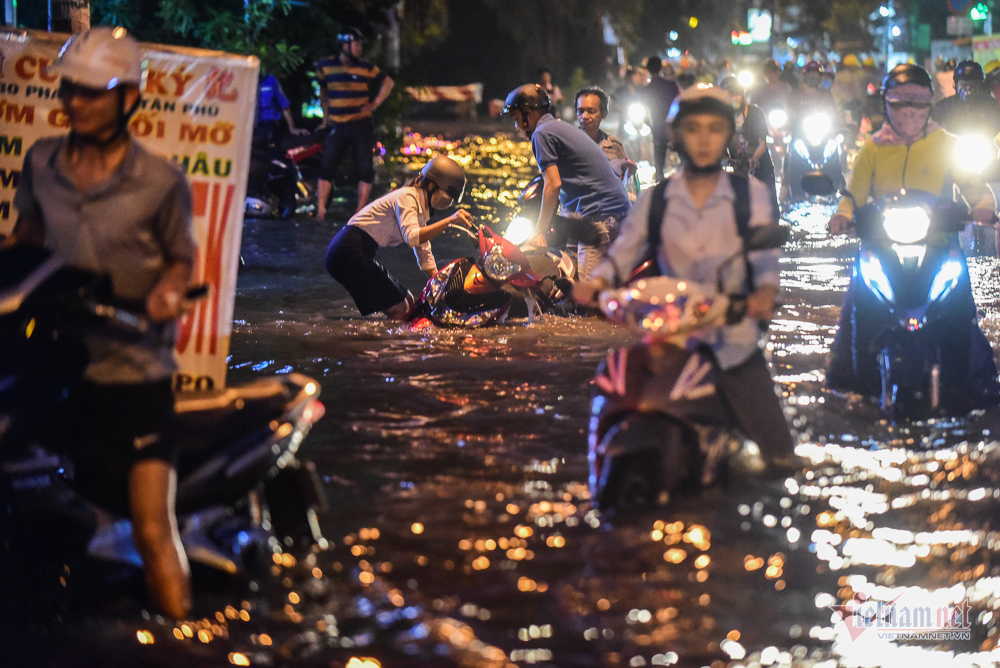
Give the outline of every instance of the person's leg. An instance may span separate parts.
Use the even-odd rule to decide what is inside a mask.
[[[580,235],[577,252],[578,264],[578,278],[582,280],[587,278],[593,270],[607,255],[610,245],[610,237],[606,221],[596,221],[591,224],[591,228],[587,233]]]
[[[332,188],[332,181],[321,178],[318,180],[317,191],[317,201],[316,218],[321,220],[325,218],[326,212],[326,207]]]
[[[370,199],[375,176],[373,163],[374,131],[370,118],[363,121],[359,121],[355,130],[353,138],[353,152],[359,180],[358,187],[358,198],[356,211],[362,209]]]
[[[370,198],[373,185],[371,182],[359,181],[358,188],[358,201],[356,211],[357,211],[364,207],[368,202]]]
[[[176,472],[169,462],[157,458],[138,461],[129,472],[128,481],[129,500],[133,525],[133,536],[136,547],[143,560],[146,581],[154,605],[171,618],[178,620],[186,618],[191,608],[191,589],[189,565],[180,539],[174,509],[176,490]]]
[[[328,134],[323,143],[320,172],[317,188],[317,202],[316,217],[320,220],[324,219],[327,211],[327,203],[331,192],[334,175],[343,158],[344,146],[340,132],[336,128]]]
[[[411,293],[407,292],[406,298],[402,301],[384,310],[384,312],[388,318],[401,322],[405,322],[415,303],[415,299]]]
[[[721,371],[718,375],[717,386],[735,416],[740,427],[747,436],[757,444],[765,462],[782,464],[794,462],[794,442],[763,353],[759,351],[739,366]]]

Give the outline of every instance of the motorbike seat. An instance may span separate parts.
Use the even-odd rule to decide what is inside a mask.
[[[269,420],[277,419],[286,411],[288,403],[294,396],[280,379],[272,378],[222,389],[179,393],[175,398],[175,408],[179,429],[186,446],[199,443],[223,441],[249,433],[267,424]]]

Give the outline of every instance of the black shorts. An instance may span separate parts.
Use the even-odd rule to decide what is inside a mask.
[[[128,491],[128,476],[132,466],[141,461],[155,459],[174,464],[177,448],[174,403],[171,381],[167,380],[152,383],[107,385],[85,382],[76,387],[61,408],[44,440],[49,448],[69,457],[74,467],[74,487],[86,498],[115,513],[127,516],[129,512]]]
[[[378,312],[382,312],[412,296],[408,290],[403,286],[380,264],[374,258],[379,246],[371,236],[359,227],[354,225],[346,225],[332,240],[327,250],[325,258],[325,266],[330,275],[347,289],[363,316]]]
[[[375,178],[373,164],[374,130],[371,118],[367,118],[343,123],[338,123],[327,136],[323,143],[321,162],[321,178],[332,182],[347,150],[351,150],[356,169],[358,181],[372,184]]]

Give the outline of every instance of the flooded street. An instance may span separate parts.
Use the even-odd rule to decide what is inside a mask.
[[[330,548],[308,555],[276,555],[272,573],[239,592],[214,593],[200,601],[201,621],[180,627],[140,616],[69,622],[52,635],[75,639],[94,636],[125,665],[398,666],[555,666],[571,668],[643,666],[985,666],[998,664],[1000,457],[997,414],[899,427],[882,422],[874,408],[849,402],[822,389],[822,377],[855,244],[824,235],[830,206],[809,203],[787,216],[794,233],[782,261],[783,304],[771,328],[770,361],[809,468],[784,481],[737,475],[729,485],[647,515],[606,520],[588,506],[586,441],[591,379],[607,349],[633,341],[633,335],[596,317],[547,317],[540,324],[517,320],[479,331],[438,330],[418,334],[358,315],[348,295],[323,269],[323,252],[347,218],[246,221],[230,362],[230,383],[296,371],[320,381],[326,414],[304,442],[302,456],[316,463],[332,507],[321,523]],[[513,196],[534,170],[525,146],[501,138],[454,145],[473,176],[472,211],[490,222],[506,222]],[[830,606],[847,606],[869,616],[897,599],[915,608],[967,610],[969,640],[916,641],[882,639],[874,628],[853,637]],[[976,256],[968,261],[985,331],[996,348],[1000,335],[996,259]],[[424,283],[411,250],[395,247],[379,257],[415,293]],[[470,239],[449,231],[433,243],[439,265],[473,251]],[[52,645],[53,665],[68,665],[66,641]]]

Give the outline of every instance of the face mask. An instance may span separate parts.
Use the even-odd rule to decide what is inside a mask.
[[[431,194],[430,201],[431,207],[435,210],[442,210],[450,207],[454,202],[453,198],[444,191],[439,189]]]

